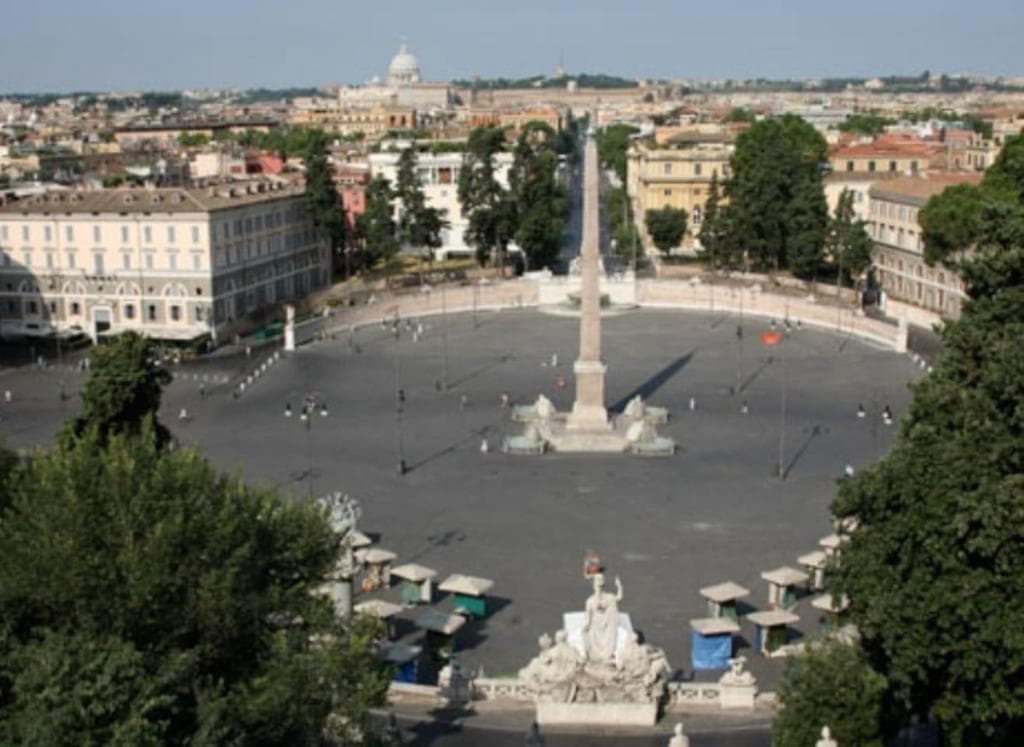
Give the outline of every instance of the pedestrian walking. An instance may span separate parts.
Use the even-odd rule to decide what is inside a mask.
[[[4,395],[4,399],[7,404],[11,403],[12,401],[13,396],[12,391],[8,389],[9,390],[5,390]]]
[[[851,478],[855,475],[855,470],[851,464],[847,463],[844,468],[844,473],[846,478]]]
[[[696,403],[695,398],[691,396],[689,399],[689,410],[691,411],[695,411]]]
[[[500,396],[500,400],[502,409],[506,409],[509,407],[510,399],[509,393],[507,391],[503,391]]]
[[[748,404],[748,403],[745,399],[741,404],[741,409],[740,407],[741,414],[748,414],[749,409]]]
[[[459,403],[460,409],[464,409],[468,406],[469,400],[467,395],[464,392],[460,397]]]
[[[553,353],[551,357],[551,366],[553,367],[557,367],[558,365],[558,357],[557,353]]]
[[[188,418],[188,414],[187,409],[183,407],[180,411],[179,416],[179,420],[182,421],[186,421]]]
[[[206,391],[206,382],[204,381],[199,383],[199,392],[201,397],[205,397]]]
[[[485,454],[489,452],[489,444],[487,438],[482,438],[480,449],[481,453]]]

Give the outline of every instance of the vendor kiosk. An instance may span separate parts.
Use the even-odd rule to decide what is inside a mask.
[[[709,617],[690,620],[691,634],[691,663],[694,670],[723,669],[727,667],[733,654],[733,635],[740,631],[740,626],[735,620],[728,617]]]
[[[763,655],[770,656],[788,642],[788,625],[795,623],[800,619],[798,615],[778,609],[750,613],[747,617],[755,626],[755,633],[753,647]]]
[[[433,580],[437,574],[435,570],[416,563],[409,563],[392,568],[390,572],[392,576],[402,579],[400,586],[400,594],[402,602],[408,604],[430,604],[432,600],[432,592]]]
[[[705,598],[707,603],[708,617],[713,618],[725,617],[734,620],[738,619],[736,603],[738,599],[749,595],[749,590],[731,581],[721,583],[702,588],[699,593]]]
[[[493,588],[494,582],[488,579],[460,574],[452,574],[437,587],[440,591],[454,594],[454,606],[456,613],[479,619],[485,617],[487,613],[486,593]]]

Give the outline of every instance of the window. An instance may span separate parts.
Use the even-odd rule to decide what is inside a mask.
[[[9,254],[5,252],[3,254],[3,266],[8,267],[10,266],[11,262],[11,258]]]
[[[30,251],[23,251],[23,265],[26,267],[32,267],[32,257]]]
[[[68,224],[65,228],[65,237],[66,241],[70,242],[74,241],[74,227]]]
[[[123,224],[120,228],[121,242],[127,244],[130,240],[130,231],[129,226]]]
[[[152,243],[152,226],[143,226],[143,239],[146,244]]]
[[[122,269],[127,270],[131,270],[131,254],[127,252],[122,252]]]
[[[665,189],[664,190],[664,196],[668,197],[672,195],[672,190],[669,188]]]
[[[852,172],[855,170],[855,166],[854,161],[850,160],[846,162],[846,171],[848,172]]]
[[[198,226],[191,226],[191,237],[192,243],[199,243],[200,239],[200,232]]]
[[[72,316],[76,316],[80,315],[80,304],[77,302],[72,302],[70,305],[70,312]]]
[[[8,229],[7,225],[2,225],[0,228],[0,240],[7,241],[8,239]]]
[[[104,256],[102,252],[94,252],[94,262],[95,274],[100,275],[104,274]]]
[[[693,172],[695,176],[700,176],[702,173],[702,164],[698,163],[695,163],[693,168],[694,170]]]
[[[889,162],[889,172],[893,172],[897,171],[897,162],[894,160]]]
[[[27,225],[23,225],[21,233],[23,241],[30,241],[30,227]]]
[[[242,221],[239,219],[234,221],[234,235],[237,236],[241,235],[242,231]]]
[[[195,271],[200,271],[202,268],[202,255],[197,252],[192,252],[192,269]]]
[[[150,270],[154,269],[154,255],[151,251],[144,254],[144,259],[145,269]]]
[[[175,226],[167,226],[166,229],[167,243],[171,244],[175,243]]]
[[[38,313],[38,305],[36,301],[29,301],[27,305],[28,309],[28,313],[33,314]]]
[[[194,306],[194,315],[195,321],[199,322],[203,320],[203,308],[200,306]]]
[[[177,254],[174,252],[168,252],[168,265],[169,269],[173,270],[177,270]]]
[[[180,321],[181,317],[181,307],[177,305],[171,305],[170,308],[170,316],[173,321]]]
[[[702,209],[699,205],[694,207],[692,213],[692,222],[694,226],[700,225],[702,218]]]
[[[147,317],[149,321],[155,321],[157,318],[157,312],[155,304],[149,304],[147,307]]]
[[[263,231],[263,216],[257,216],[254,220],[254,227],[256,231]]]
[[[44,241],[48,242],[52,241],[52,227],[48,225],[44,226]]]
[[[898,216],[901,221],[906,219],[906,208],[902,206],[898,208]]]
[[[68,251],[66,254],[66,265],[68,269],[75,269],[75,251]]]
[[[124,315],[126,319],[130,320],[134,319],[135,315],[134,304],[125,304],[124,307]]]
[[[95,243],[99,243],[101,240],[101,227],[98,225],[93,225],[93,239]]]
[[[227,240],[230,236],[230,225],[226,222],[222,226],[222,237]]]
[[[869,161],[868,164],[868,171],[871,172],[875,172],[876,168],[876,162],[874,161]]]
[[[670,175],[672,172],[672,164],[670,163],[665,163],[663,166],[663,173],[666,175]]]
[[[910,168],[912,173],[917,173],[919,168],[919,164],[918,161],[914,160],[910,162]]]
[[[245,218],[245,233],[251,233],[253,226],[253,222],[251,218]]]
[[[51,252],[46,252],[46,268],[52,270],[54,267],[54,254]]]

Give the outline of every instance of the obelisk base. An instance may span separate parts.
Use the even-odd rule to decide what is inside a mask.
[[[598,433],[609,431],[613,428],[604,405],[604,377],[607,366],[599,361],[576,360],[574,367],[576,393],[572,411],[569,413],[566,424],[566,431],[582,431]]]

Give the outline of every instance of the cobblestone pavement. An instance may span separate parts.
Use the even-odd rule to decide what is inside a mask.
[[[827,509],[845,464],[861,468],[883,454],[895,432],[878,417],[885,404],[899,417],[910,397],[905,383],[921,373],[908,358],[819,331],[796,329],[771,356],[758,339],[764,322],[748,320],[740,350],[734,317],[645,310],[604,320],[608,402],[621,405],[635,392],[673,412],[664,431],[682,446],[674,458],[646,460],[615,455],[510,457],[496,449],[510,427],[499,404],[502,391],[521,404],[544,392],[562,409],[572,402],[571,368],[577,345],[577,320],[526,310],[480,313],[477,327],[469,314],[429,318],[417,343],[403,322],[398,339],[378,326],[359,329],[354,347],[347,338],[312,344],[280,360],[236,401],[231,391],[254,361],[239,355],[175,367],[179,375],[166,391],[161,416],[183,442],[196,445],[219,466],[299,496],[341,489],[360,499],[363,509],[361,527],[398,555],[398,563],[415,561],[435,568],[442,577],[457,572],[495,579],[491,615],[459,632],[464,661],[493,676],[513,673],[534,655],[538,635],[559,628],[562,612],[580,609],[589,591],[580,574],[585,551],[598,551],[611,577],[620,576],[626,590],[622,608],[651,643],[664,647],[671,663],[690,679],[688,620],[705,614],[698,588],[729,579],[750,588],[749,607],[764,608],[768,591],[760,572],[795,561],[830,531]],[[58,371],[0,370],[0,389],[13,389],[13,403],[0,405],[0,431],[9,447],[45,444],[76,402],[58,400]],[[308,392],[327,404],[329,415],[303,423],[282,416],[287,402],[296,410]],[[408,474],[398,477],[395,351],[406,400],[402,438]],[[779,446],[780,402],[784,378],[788,393],[784,454],[787,479],[774,477]],[[783,664],[749,655],[762,689],[772,688]],[[819,619],[806,599],[798,603],[800,637],[819,630]],[[437,391],[447,346],[449,389]],[[744,621],[739,650],[748,648],[753,628]],[[201,397],[195,373],[211,381]],[[855,417],[859,403],[870,411],[865,419]],[[400,622],[399,634],[412,634],[412,625]],[[488,438],[490,453],[481,453],[481,438]],[[720,672],[704,672],[697,679],[717,678]]]

